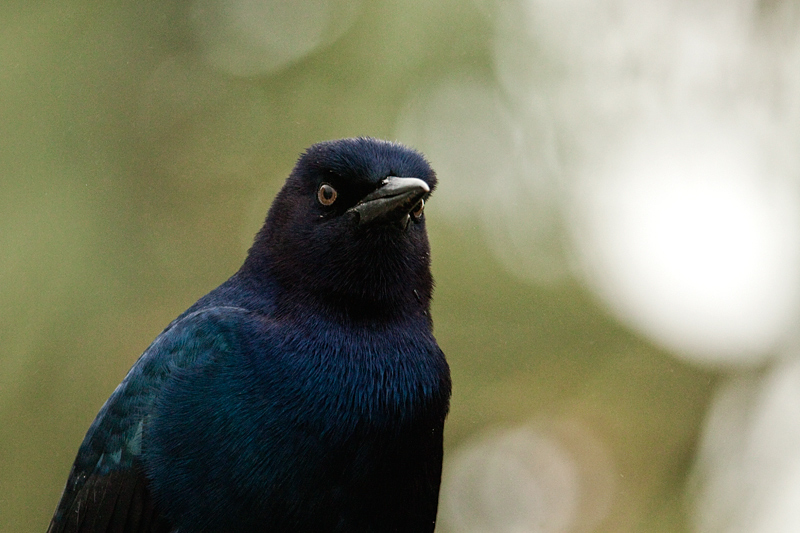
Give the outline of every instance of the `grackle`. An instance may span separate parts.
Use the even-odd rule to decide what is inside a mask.
[[[101,409],[81,445],[48,532],[293,532],[316,533],[341,532],[433,532],[441,474],[443,425],[448,409],[451,386],[448,365],[434,338],[429,310],[433,284],[423,205],[436,183],[436,176],[421,154],[400,145],[368,137],[316,143],[300,157],[276,199],[240,270],[176,318],[144,352]]]

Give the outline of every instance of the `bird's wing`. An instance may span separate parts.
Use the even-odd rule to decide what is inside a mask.
[[[164,331],[142,355],[104,405],[89,429],[70,472],[63,494],[48,529],[48,533],[157,533],[168,533],[172,528],[160,513],[154,501],[141,463],[142,441],[147,431],[148,416],[164,384],[172,373],[234,349],[236,324],[249,311],[234,307],[214,307],[200,310],[180,318]]]

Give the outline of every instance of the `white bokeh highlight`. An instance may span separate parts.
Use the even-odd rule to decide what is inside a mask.
[[[706,364],[738,367],[757,364],[776,354],[792,334],[800,305],[800,159],[800,8],[788,2],[760,3],[751,0],[686,2],[663,0],[524,0],[494,4],[494,61],[499,85],[522,129],[546,116],[554,126],[557,163],[538,167],[538,172],[554,171],[576,272],[620,321],[685,359]],[[526,253],[540,253],[533,242]],[[506,223],[508,233],[520,230]]]
[[[574,224],[575,238],[589,284],[616,315],[666,348],[691,359],[711,363],[755,363],[770,354],[787,338],[795,322],[800,291],[800,207],[795,182],[766,174],[763,152],[752,128],[693,118],[684,122],[653,125],[634,131],[626,144],[575,182]]]
[[[361,9],[361,0],[303,0],[291,2],[282,2],[278,0],[195,0],[191,10],[191,19],[198,43],[207,62],[215,68],[235,76],[255,76],[267,74],[302,58],[317,49],[333,42],[344,34],[354,22]]]
[[[437,531],[471,533],[546,533],[591,531],[605,518],[612,503],[614,483],[614,468],[604,444],[584,426],[575,422],[562,421],[558,423],[535,423],[508,429],[491,431],[474,438],[460,447],[446,462],[443,477]]]
[[[694,528],[699,533],[788,533],[800,530],[800,406],[800,359],[796,355],[775,363],[763,373],[750,373],[730,378],[717,391],[708,414],[692,474],[689,494],[694,514]]]

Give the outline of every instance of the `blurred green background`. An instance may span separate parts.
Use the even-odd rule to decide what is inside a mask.
[[[493,86],[491,13],[479,4],[466,1],[367,2],[329,15],[346,21],[340,31],[331,23],[316,47],[277,65],[262,65],[253,71],[228,72],[215,66],[202,39],[208,9],[184,2],[85,1],[7,2],[0,4],[0,411],[0,532],[45,531],[80,441],[99,408],[141,352],[170,320],[237,269],[272,200],[299,153],[312,142],[360,134],[411,142],[398,136],[398,116],[419,89],[449,76],[465,74]],[[716,375],[687,366],[622,328],[568,273],[551,284],[535,284],[513,277],[491,251],[475,216],[445,217],[434,196],[427,209],[437,287],[434,308],[435,332],[453,371],[454,393],[446,436],[447,458],[464,443],[490,428],[514,427],[532,420],[576,421],[604,444],[614,468],[610,504],[591,529],[597,531],[682,531],[688,527],[684,482]],[[459,176],[440,172],[440,180],[458,184]]]

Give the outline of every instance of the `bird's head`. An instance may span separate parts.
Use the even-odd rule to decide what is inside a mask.
[[[273,203],[264,226],[251,249],[246,263],[277,281],[281,294],[289,305],[309,303],[344,313],[352,317],[374,317],[410,310],[427,313],[432,289],[429,245],[425,227],[424,205],[436,183],[435,174],[421,154],[398,144],[369,138],[353,138],[314,144],[302,155]]]

